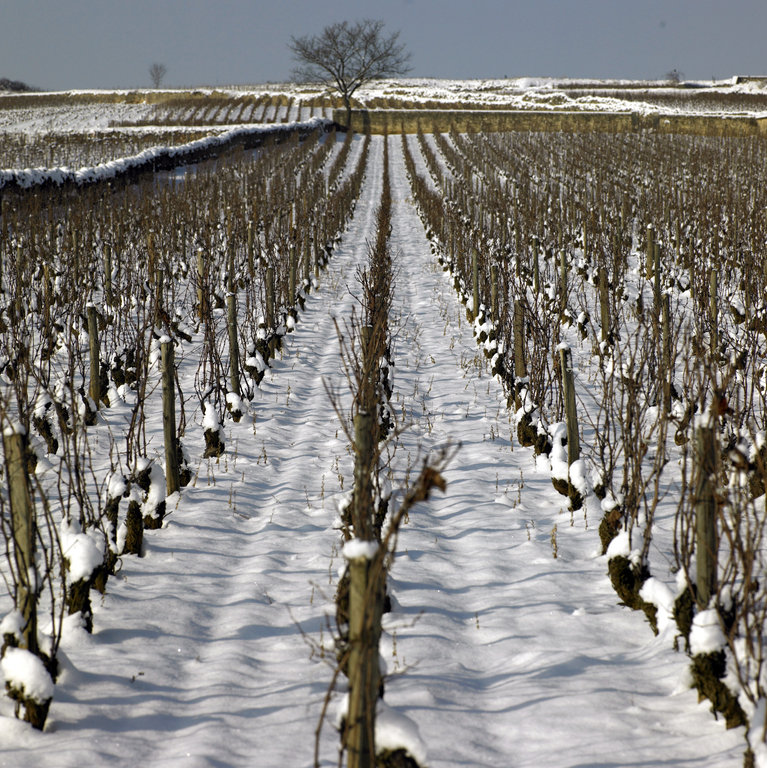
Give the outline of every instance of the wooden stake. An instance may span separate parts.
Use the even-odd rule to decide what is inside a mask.
[[[174,384],[175,374],[173,341],[166,336],[161,342],[162,389],[163,405],[163,424],[166,467],[165,468],[167,495],[170,495],[180,490],[180,481],[178,447],[176,428],[175,405],[175,389]]]
[[[23,432],[6,430],[3,439],[11,512],[15,562],[18,582],[17,587],[16,604],[24,619],[22,638],[23,647],[34,653],[38,651],[37,638],[37,620],[36,611],[37,597],[35,569],[35,551],[36,525],[28,475],[26,459],[27,439]]]
[[[580,458],[579,430],[577,417],[576,402],[571,351],[568,347],[560,347],[560,363],[562,378],[563,393],[567,430],[568,466]]]
[[[609,294],[609,284],[607,270],[606,266],[600,266],[598,272],[599,301],[600,305],[601,339],[604,343],[610,339],[610,332],[611,320]]]
[[[527,376],[527,372],[525,356],[524,330],[525,326],[524,319],[524,308],[522,300],[516,299],[514,303],[513,328],[514,354],[514,375],[517,380]]]
[[[229,254],[228,274],[227,309],[227,325],[229,341],[230,383],[230,391],[236,394],[240,395],[240,381],[239,372],[240,360],[237,329],[237,310],[236,281],[234,261],[234,252],[232,247]]]
[[[718,275],[716,269],[711,269],[709,276],[709,306],[711,329],[710,340],[711,338],[711,349],[715,360],[718,356],[719,345],[718,328],[718,304],[717,291]]]
[[[696,436],[697,469],[698,475],[695,495],[697,595],[698,606],[702,609],[706,608],[716,591],[717,579],[717,554],[718,548],[716,524],[716,502],[715,497],[716,475],[716,456],[714,430],[710,427],[699,427]]]
[[[101,394],[100,371],[100,348],[98,336],[98,315],[95,305],[89,304],[87,308],[88,329],[89,339],[89,363],[90,367],[89,378],[89,396],[94,401],[96,410],[100,408]]]

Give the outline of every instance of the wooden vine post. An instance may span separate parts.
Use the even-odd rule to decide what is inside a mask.
[[[560,254],[560,312],[563,313],[567,306],[568,271],[567,253],[561,249]]]
[[[346,739],[348,758],[348,768],[372,768],[375,764],[375,746],[374,742],[375,716],[380,674],[378,664],[382,609],[379,600],[380,552],[373,558],[370,553],[358,552],[349,557],[350,582],[349,603],[349,679],[350,687]],[[355,453],[353,508],[353,523],[355,539],[374,548],[374,537],[372,521],[373,505],[371,474],[374,462],[374,414],[361,408],[354,419]]]
[[[716,453],[714,428],[708,426],[699,426],[696,435],[696,449],[697,481],[695,491],[696,567],[697,571],[696,581],[698,606],[702,609],[706,608],[712,595],[716,593],[717,577],[717,554],[718,548],[716,524],[716,501],[715,497],[716,479]]]
[[[21,427],[5,429],[3,439],[12,523],[12,532],[17,583],[16,604],[24,619],[24,627],[22,631],[22,646],[33,653],[37,653],[37,618],[36,611],[37,595],[36,586],[33,582],[34,576],[36,525],[26,462],[27,438]]]
[[[297,253],[295,245],[291,245],[289,252],[288,299],[287,304],[289,309],[293,307],[296,301],[297,264]]]
[[[88,304],[87,308],[87,312],[89,343],[89,364],[90,368],[89,377],[89,388],[88,392],[90,397],[93,401],[97,410],[99,409],[101,397],[100,364],[100,348],[98,334],[98,316],[96,308],[93,304]]]
[[[664,415],[669,415],[671,408],[672,357],[671,352],[670,299],[667,293],[662,297],[661,308],[661,365],[662,387],[662,406]]]
[[[230,381],[230,391],[236,394],[240,395],[240,378],[239,363],[240,359],[237,329],[237,302],[236,289],[237,285],[234,260],[234,249],[232,245],[229,252],[227,296],[226,302],[227,308],[227,324],[229,343]]]
[[[709,276],[709,308],[711,328],[710,338],[711,342],[711,350],[715,360],[718,356],[719,345],[718,326],[718,303],[717,294],[718,274],[716,269],[711,269]]]
[[[500,313],[498,305],[498,268],[497,264],[491,264],[491,305],[492,315],[497,323],[500,319]]]
[[[107,243],[104,247],[104,251],[103,255],[104,259],[104,297],[105,303],[109,306],[113,306],[112,283],[112,249],[111,244]]]
[[[251,282],[255,277],[255,261],[254,257],[255,229],[254,223],[251,219],[247,225],[247,249],[248,271]]]
[[[645,263],[645,272],[647,279],[652,279],[655,261],[655,233],[654,228],[651,223],[646,229],[646,240]]]
[[[654,244],[653,255],[654,260],[653,265],[653,273],[654,283],[653,285],[656,311],[659,308],[661,295],[661,276],[661,245],[657,242]]]
[[[275,289],[274,268],[270,265],[266,270],[266,322],[267,326],[271,331],[275,326]]]
[[[472,320],[475,320],[479,315],[480,298],[479,295],[479,279],[478,256],[477,248],[472,248],[472,281],[473,303],[473,315]]]
[[[604,265],[599,267],[598,274],[598,284],[600,311],[601,333],[601,341],[606,342],[610,340],[611,320],[608,274],[607,269]]]
[[[513,327],[514,359],[514,373],[515,379],[521,379],[527,377],[527,372],[525,356],[524,331],[525,326],[524,319],[524,306],[522,300],[516,298],[514,302]]]
[[[568,466],[572,465],[580,456],[579,427],[578,424],[571,349],[564,345],[560,345],[559,351],[564,403],[567,431],[567,444]]]
[[[205,263],[204,252],[202,248],[198,248],[196,261],[197,267],[197,301],[200,321],[204,322],[206,317],[206,311],[205,290],[206,286]]]
[[[536,296],[540,293],[540,276],[539,253],[539,242],[537,237],[533,237],[532,242],[533,272],[533,289]]]
[[[166,336],[161,339],[162,390],[163,406],[163,423],[165,458],[165,470],[167,494],[170,495],[180,490],[181,485],[180,480],[178,446],[176,431],[175,402],[175,390],[174,385],[175,373],[173,341]]]

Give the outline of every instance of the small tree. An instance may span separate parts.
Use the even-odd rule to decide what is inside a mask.
[[[167,72],[167,67],[161,63],[153,63],[149,68],[150,77],[154,88],[159,88],[163,79]]]
[[[379,20],[364,20],[355,23],[341,22],[326,26],[319,35],[292,38],[289,47],[298,63],[293,76],[298,80],[323,83],[336,89],[343,100],[346,110],[346,125],[351,123],[351,99],[356,90],[365,83],[378,78],[405,74],[410,69],[408,65],[410,54],[402,43],[398,42],[399,32],[386,36],[382,33],[384,22]]]
[[[683,78],[683,73],[678,70],[679,69],[674,68],[666,74],[666,79],[673,85],[680,85]]]

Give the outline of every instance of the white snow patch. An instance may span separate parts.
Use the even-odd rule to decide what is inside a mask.
[[[343,555],[346,560],[350,560],[365,559],[372,560],[378,551],[379,547],[378,542],[374,541],[367,541],[359,539],[352,539],[344,544],[343,549]]]
[[[707,609],[697,614],[694,618],[690,638],[690,648],[693,655],[710,653],[718,651],[725,647],[726,639],[721,627],[719,615],[715,609]]]
[[[91,528],[87,533],[83,533],[78,522],[73,519],[68,522],[63,520],[60,527],[60,537],[63,557],[68,561],[67,583],[72,584],[78,581],[88,579],[96,568],[102,564],[104,547],[103,534]]]
[[[14,648],[7,648],[3,657],[0,661],[0,668],[7,683],[17,690],[22,691],[26,697],[33,699],[39,703],[43,703],[53,697],[54,683],[40,658],[26,649]]]

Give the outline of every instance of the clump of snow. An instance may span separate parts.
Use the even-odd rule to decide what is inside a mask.
[[[165,495],[167,487],[165,475],[161,466],[156,463],[152,463],[150,471],[150,484],[144,501],[142,507],[142,514],[154,517],[160,504],[165,500]]]
[[[243,402],[239,394],[234,392],[228,392],[226,395],[226,400],[228,408],[232,412],[239,411],[241,414],[244,410]]]
[[[425,745],[421,738],[416,724],[409,718],[393,709],[380,698],[376,704],[375,739],[376,755],[385,750],[394,751],[401,749],[408,753],[422,768],[426,768],[427,762],[427,754]],[[334,723],[337,730],[341,730],[344,721],[348,715],[349,696],[347,692],[340,701],[336,714]]]
[[[79,524],[75,519],[61,521],[60,536],[63,557],[68,561],[67,580],[69,585],[81,580],[87,580],[91,575],[103,562],[103,535],[94,529],[90,529],[87,533],[83,533]]]
[[[553,478],[567,480],[569,475],[567,449],[565,442],[567,432],[567,428],[565,422],[558,422],[551,425],[550,431],[552,448],[549,456],[551,467],[551,474]]]
[[[628,558],[631,554],[629,535],[628,531],[623,530],[611,541],[606,554],[608,560],[614,557],[624,556]]]
[[[14,648],[6,648],[5,653],[0,663],[0,667],[7,685],[20,692],[26,697],[42,704],[53,697],[54,683],[40,658],[26,649]]]
[[[675,627],[674,612],[674,605],[675,599],[673,594],[666,584],[654,577],[650,577],[644,582],[640,591],[639,595],[644,601],[652,604],[657,607],[657,623],[659,632],[662,633],[668,626]]]
[[[375,734],[376,754],[386,750],[394,751],[400,749],[404,750],[422,767],[426,766],[426,748],[421,738],[416,724],[409,718],[403,715],[387,705],[383,700],[379,700],[376,713]]]
[[[578,459],[569,466],[569,477],[571,485],[583,496],[587,495],[590,489],[587,474],[586,462],[582,459]]]
[[[202,425],[204,430],[209,430],[218,431],[221,427],[219,418],[216,409],[211,403],[207,402],[204,406],[203,424]]]
[[[365,559],[372,560],[378,551],[379,547],[378,542],[374,541],[367,541],[359,539],[352,539],[344,544],[343,551],[343,555],[345,559],[350,561],[360,559]]]
[[[0,641],[7,635],[14,637],[18,640],[21,640],[25,623],[22,613],[18,610],[14,610],[5,615],[0,623]]]
[[[690,648],[693,655],[713,653],[722,650],[726,645],[726,639],[721,627],[721,621],[716,609],[708,609],[699,613],[694,617],[690,637]]]
[[[268,367],[265,362],[262,355],[256,350],[254,354],[248,357],[245,362],[245,367],[248,369],[253,369],[259,373],[263,373]]]
[[[107,498],[111,500],[123,496],[127,490],[127,483],[125,477],[118,473],[114,473],[109,480],[107,488]]]

